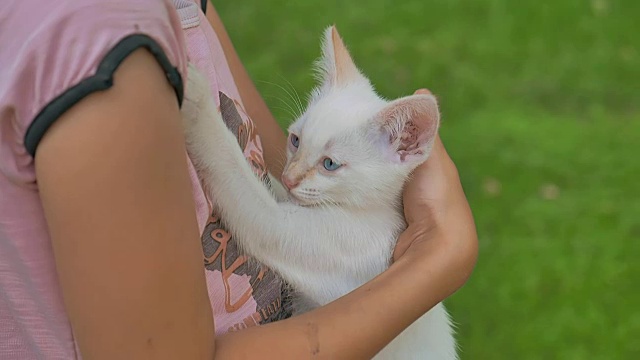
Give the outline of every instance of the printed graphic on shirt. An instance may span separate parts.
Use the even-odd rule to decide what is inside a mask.
[[[287,312],[283,310],[283,294],[284,288],[282,280],[272,271],[241,253],[219,215],[213,210],[203,233],[202,240],[205,268],[210,272],[207,278],[210,291],[218,291],[218,296],[212,296],[215,314],[233,314],[237,316],[216,317],[216,332],[236,331],[251,326],[268,323],[287,317]],[[270,188],[269,180],[260,142],[253,123],[248,117],[240,103],[219,92],[220,110],[223,119],[228,127],[236,136],[239,144],[256,175]],[[242,318],[242,322],[225,323],[225,320]],[[214,300],[224,293],[223,302]]]

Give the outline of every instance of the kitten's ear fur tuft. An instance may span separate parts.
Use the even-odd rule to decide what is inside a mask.
[[[393,161],[397,163],[415,164],[426,160],[431,149],[439,126],[440,115],[436,98],[432,95],[419,94],[405,97],[390,102],[376,117],[376,124],[382,132],[384,146],[390,151]]]
[[[322,57],[316,62],[319,80],[325,85],[341,87],[353,82],[360,80],[368,81],[360,72],[351,57],[338,32],[335,25],[329,27],[324,31],[324,35],[322,41]]]

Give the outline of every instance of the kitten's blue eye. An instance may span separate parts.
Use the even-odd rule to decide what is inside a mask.
[[[300,147],[299,146],[299,137],[297,135],[293,134],[292,133],[290,138],[291,140],[291,144],[296,148]]]
[[[334,161],[330,158],[325,158],[323,164],[324,168],[329,171],[333,171],[337,169],[342,166],[342,165]]]

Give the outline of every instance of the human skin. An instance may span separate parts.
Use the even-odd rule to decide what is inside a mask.
[[[345,296],[325,306],[293,318],[220,336],[215,335],[213,318],[202,267],[202,253],[188,173],[179,110],[174,92],[153,57],[144,50],[139,50],[124,61],[116,71],[113,88],[85,98],[59,118],[40,142],[35,161],[39,189],[50,234],[65,306],[83,359],[143,358],[164,359],[246,359],[261,358],[298,359],[302,358],[361,359],[370,358],[419,317],[454,292],[466,282],[475,264],[477,253],[477,239],[472,217],[454,165],[438,138],[428,161],[418,169],[404,192],[404,202],[408,228],[399,238],[393,263],[387,271]],[[237,74],[246,72],[226,47],[225,54],[229,60],[245,106],[256,122],[264,143],[268,166],[277,165],[278,147],[284,145],[284,137],[249,79]],[[208,16],[219,35],[221,26],[210,12]]]

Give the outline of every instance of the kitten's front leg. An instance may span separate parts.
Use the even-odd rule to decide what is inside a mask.
[[[333,243],[336,237],[332,229],[349,227],[348,220],[338,213],[296,206],[290,203],[277,203],[270,192],[253,172],[238,145],[236,138],[227,128],[217,110],[207,82],[196,70],[190,68],[183,108],[186,141],[189,153],[207,192],[215,202],[238,244],[250,255],[277,272],[298,291],[311,299],[322,299],[327,293],[317,285],[323,283],[323,279],[330,279],[337,275],[340,261],[326,261],[337,257]],[[324,241],[308,241],[310,234]]]
[[[279,211],[277,204],[269,192],[250,169],[234,135],[226,125],[215,105],[207,79],[190,63],[188,70],[187,85],[182,108],[183,124],[187,149],[206,188],[214,195],[214,199],[224,212],[233,212],[229,215],[239,215],[228,209],[242,208],[262,208],[261,212],[268,212]],[[238,220],[234,217],[226,220],[233,224],[239,221],[245,223],[244,216]],[[243,214],[250,216],[244,209]],[[248,198],[242,194],[250,194]]]
[[[227,127],[215,105],[207,79],[191,65],[188,72],[187,86],[182,110],[187,149],[207,192],[211,194],[223,217],[228,224],[232,233],[247,252],[265,264],[272,267],[285,262],[290,253],[281,250],[285,243],[291,244],[289,240],[294,233],[296,210],[292,205],[278,204],[270,192],[254,174],[239,147],[236,138]]]

